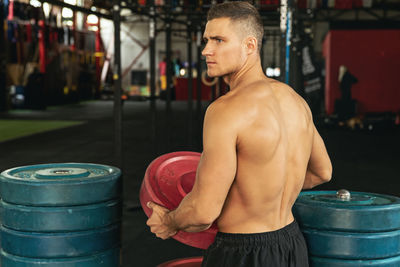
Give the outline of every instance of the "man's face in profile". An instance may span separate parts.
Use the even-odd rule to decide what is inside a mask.
[[[240,26],[236,25],[240,22],[234,22],[227,18],[216,18],[207,22],[203,38],[206,44],[201,54],[205,56],[207,65],[207,73],[209,77],[223,76],[234,72],[242,67],[245,54],[244,45],[242,35],[239,30]]]

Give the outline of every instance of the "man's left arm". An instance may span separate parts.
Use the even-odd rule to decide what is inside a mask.
[[[179,230],[190,232],[198,232],[208,229],[221,213],[224,203],[235,177],[237,165],[236,146],[237,131],[233,117],[220,103],[214,103],[207,111],[205,118],[203,136],[203,151],[196,174],[196,180],[191,192],[187,194],[176,210],[170,211],[154,203],[149,204],[153,211],[154,216],[151,216],[147,223],[158,237],[165,239],[173,235]]]

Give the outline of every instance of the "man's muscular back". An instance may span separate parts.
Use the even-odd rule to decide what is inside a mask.
[[[236,134],[236,143],[237,165],[236,175],[218,220],[218,227],[221,232],[240,233],[251,233],[271,231],[279,229],[287,225],[293,221],[292,206],[303,186],[304,181],[313,143],[314,128],[310,111],[305,101],[286,85],[270,79],[265,79],[249,85],[244,88],[236,88],[225,96],[221,97],[215,105],[224,105],[224,112],[231,112],[232,134]]]

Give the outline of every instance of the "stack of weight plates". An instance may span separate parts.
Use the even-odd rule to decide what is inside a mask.
[[[62,164],[48,164],[19,167],[2,172],[0,178],[0,188],[2,213],[1,230],[1,267],[26,267],[31,266],[72,267],[114,267],[119,266],[121,206],[120,199],[121,172],[116,168],[102,165],[90,164],[66,163]]]
[[[146,215],[150,216],[152,212],[146,204],[149,200],[165,207],[170,210],[176,209],[184,197],[191,191],[195,181],[197,168],[200,160],[201,154],[197,152],[183,151],[178,152],[174,152],[163,155],[157,158],[151,162],[147,169],[141,186],[140,195],[140,201]],[[213,242],[218,229],[215,223],[210,228],[202,232],[194,233],[179,231],[173,238],[184,244],[203,249],[207,249]]]
[[[306,240],[310,256],[310,265],[321,267],[343,267],[352,266],[362,267],[367,266],[396,267],[400,266],[400,198],[386,195],[358,192],[350,192],[346,190],[336,191],[310,191],[301,193],[296,202],[293,209],[294,216],[298,222]]]

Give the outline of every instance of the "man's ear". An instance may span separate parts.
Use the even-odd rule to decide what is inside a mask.
[[[256,53],[258,49],[258,45],[256,37],[250,36],[248,37],[247,37],[245,41],[247,52],[249,55],[253,53]]]

